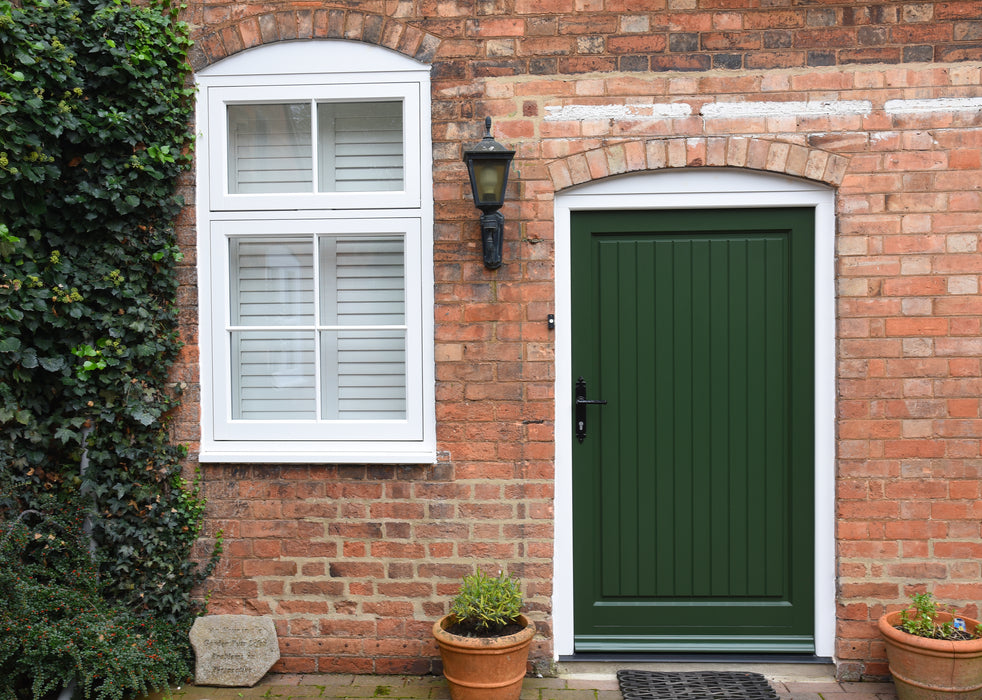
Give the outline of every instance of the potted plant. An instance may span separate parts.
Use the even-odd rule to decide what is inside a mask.
[[[450,613],[434,624],[433,634],[440,648],[444,674],[449,684],[452,700],[518,700],[526,672],[530,644],[535,634],[535,626],[521,612],[522,598],[518,582],[502,573],[493,578],[478,570],[476,574],[464,577],[460,590],[451,605]]]
[[[929,592],[912,596],[912,607],[883,615],[878,622],[879,631],[885,641],[890,671],[893,676],[899,700],[940,700],[944,698],[960,698],[964,700],[982,700],[982,625],[975,619],[954,615],[951,609],[944,610]]]

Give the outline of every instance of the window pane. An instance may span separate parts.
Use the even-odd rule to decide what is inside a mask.
[[[233,326],[313,325],[314,313],[313,247],[311,239],[268,239],[234,238],[230,240],[232,320]]]
[[[406,331],[353,330],[349,331],[326,331],[321,333],[321,347],[323,374],[323,418],[328,419],[357,420],[402,420],[406,418]]]
[[[312,192],[311,107],[309,103],[228,105],[229,151],[229,194],[284,193]]]
[[[403,133],[402,102],[382,102],[320,103],[317,110],[318,128],[319,192],[399,191],[403,189]]]
[[[319,242],[322,286],[321,295],[321,325],[365,326],[403,325],[405,321],[405,293],[404,240],[402,236],[357,237],[322,236]]]
[[[316,418],[315,398],[315,346],[313,332],[277,331],[237,331],[231,333],[233,394],[232,407],[233,418],[241,420],[311,420]]]

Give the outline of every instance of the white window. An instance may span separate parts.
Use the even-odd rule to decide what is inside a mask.
[[[428,68],[388,50],[354,42],[319,41],[283,43],[244,52],[198,74],[198,202],[202,433],[200,461],[423,463],[435,461],[432,296],[432,203]]]

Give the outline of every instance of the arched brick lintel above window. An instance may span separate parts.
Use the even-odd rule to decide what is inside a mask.
[[[395,19],[376,14],[338,9],[298,9],[252,15],[226,23],[208,25],[215,28],[208,33],[193,37],[195,42],[189,56],[192,68],[197,71],[247,49],[278,42],[317,39],[336,39],[361,42],[390,49],[425,64],[431,64],[440,46],[441,38]]]

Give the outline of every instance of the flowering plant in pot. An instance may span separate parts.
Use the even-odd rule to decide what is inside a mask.
[[[885,642],[890,669],[900,700],[941,700],[945,698],[960,698],[964,700],[982,700],[982,623],[974,619],[957,615],[937,602],[930,593],[912,595],[912,605],[906,609],[886,614],[879,619],[878,628]]]
[[[518,700],[526,671],[530,645],[535,633],[535,625],[521,614],[522,598],[517,580],[500,573],[496,578],[479,571],[472,575],[464,577],[460,590],[451,605],[451,612],[434,624],[433,633],[440,649],[444,673],[448,681],[453,700]]]

